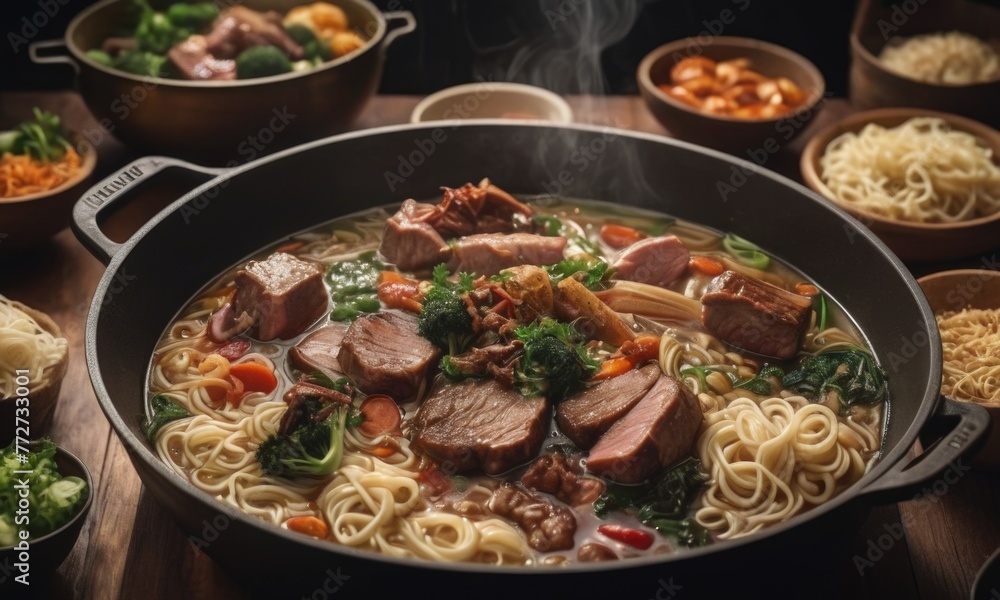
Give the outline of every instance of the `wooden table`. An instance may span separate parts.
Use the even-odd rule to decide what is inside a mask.
[[[95,503],[74,551],[48,583],[47,595],[54,598],[247,598],[251,593],[227,576],[210,558],[196,549],[145,491],[98,405],[85,365],[84,346],[85,317],[104,267],[80,245],[69,230],[64,230],[40,250],[0,261],[0,293],[49,313],[62,328],[70,344],[70,365],[50,436],[90,465],[97,486]],[[856,598],[905,598],[952,599],[967,598],[976,573],[986,557],[1000,545],[1000,520],[995,512],[1000,503],[1000,476],[972,471],[920,498],[875,508],[863,528],[854,535],[854,553],[841,557],[841,585]],[[637,97],[570,98],[577,120],[667,135]],[[94,129],[97,125],[74,92],[16,93],[0,95],[0,113],[6,126],[36,105],[58,112],[72,130]],[[831,100],[805,132],[763,165],[798,180],[798,153],[813,131],[852,110],[845,100]],[[357,129],[406,122],[418,97],[375,97],[356,124]],[[136,156],[110,138],[100,144],[98,176],[104,177]],[[150,215],[148,207],[145,214],[133,213],[115,236],[123,239]],[[855,561],[879,556],[872,548],[881,542],[889,547],[869,566]],[[906,534],[889,545],[883,535],[891,530]],[[161,203],[180,194],[182,189],[164,193]],[[914,265],[915,272],[928,269],[926,265]]]

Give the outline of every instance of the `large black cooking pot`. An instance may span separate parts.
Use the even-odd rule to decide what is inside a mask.
[[[814,597],[837,589],[834,577],[851,558],[850,548],[869,503],[908,496],[967,451],[988,427],[988,417],[981,407],[940,399],[941,351],[935,320],[914,279],[882,243],[848,215],[797,184],[730,156],[664,138],[593,127],[484,122],[388,127],[321,140],[224,172],[159,157],[141,158],[91,189],[75,206],[74,228],[81,241],[109,266],[93,300],[87,328],[87,360],[97,396],[147,489],[207,553],[246,582],[283,578],[280,597],[322,597],[339,588],[344,596],[407,592],[426,596],[538,595],[542,591],[591,597],[604,588],[621,597],[672,597],[682,585],[687,597],[704,597],[732,584],[743,595]],[[826,504],[762,533],[684,553],[608,563],[541,568],[497,568],[392,559],[305,538],[268,525],[224,505],[175,476],[160,461],[139,430],[149,360],[156,341],[181,306],[206,282],[267,244],[330,219],[368,207],[438,195],[440,185],[456,186],[486,176],[514,194],[558,193],[655,209],[749,238],[805,272],[846,307],[889,372],[891,401],[880,462],[858,483]],[[107,239],[98,228],[99,215],[158,171],[203,172],[205,183],[170,205],[121,246]],[[946,433],[918,462],[906,457],[919,433],[935,428]],[[790,578],[805,574],[815,582],[810,588],[791,587]]]

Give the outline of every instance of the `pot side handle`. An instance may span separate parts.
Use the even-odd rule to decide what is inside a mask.
[[[878,503],[887,503],[911,499],[922,492],[928,481],[938,476],[950,466],[962,467],[960,460],[962,456],[975,449],[980,441],[984,440],[990,425],[990,417],[985,408],[974,403],[956,401],[943,396],[937,410],[931,416],[925,431],[929,433],[940,433],[940,439],[929,447],[919,456],[911,460],[904,459],[895,464],[882,476],[864,488],[859,495]]]
[[[101,230],[98,220],[99,215],[108,207],[131,195],[155,174],[168,168],[178,168],[216,177],[229,169],[206,167],[167,157],[151,156],[137,159],[99,182],[84,193],[74,206],[71,221],[72,229],[82,244],[97,258],[107,265],[122,245],[108,238]]]
[[[56,48],[60,48],[67,49],[67,43],[62,39],[53,39],[34,42],[30,43],[28,49],[30,60],[36,64],[67,64],[72,67],[77,74],[79,74],[80,68],[76,61],[66,54],[58,54],[50,56],[43,56],[40,51]]]
[[[380,46],[380,51],[384,56],[391,43],[397,38],[410,33],[416,29],[416,21],[414,15],[409,11],[395,11],[383,13],[383,16],[386,21],[387,32]]]

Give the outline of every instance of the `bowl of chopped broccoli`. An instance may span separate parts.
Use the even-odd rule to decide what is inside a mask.
[[[93,492],[93,479],[86,465],[76,457],[46,438],[28,442],[17,439],[0,451],[0,591],[22,585],[40,584],[39,578],[60,566],[75,545],[92,504]]]
[[[138,151],[178,156],[209,164],[233,166],[286,147],[346,130],[377,89],[388,47],[394,39],[416,28],[412,14],[406,11],[382,13],[367,0],[335,0],[306,3],[302,0],[246,0],[238,3],[156,0],[102,0],[78,14],[69,25],[63,40],[36,42],[29,48],[36,62],[71,62],[78,71],[77,87],[103,131],[89,132],[95,144],[110,134]],[[59,46],[65,46],[66,56],[49,56]]]

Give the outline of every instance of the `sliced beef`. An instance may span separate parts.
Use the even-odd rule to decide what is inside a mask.
[[[540,457],[533,461],[520,480],[525,486],[554,496],[564,503],[573,506],[585,505],[594,502],[605,490],[605,483],[598,479],[578,476],[573,470],[567,458],[561,454],[548,454]]]
[[[273,11],[264,13],[252,10],[243,6],[234,6],[225,10],[216,18],[211,31],[206,37],[207,51],[217,58],[235,58],[246,49],[255,46],[276,46],[287,54],[292,61],[301,60],[304,56],[303,48],[290,37],[282,26],[281,15]]]
[[[138,40],[133,37],[109,37],[102,42],[101,49],[112,57],[116,57],[120,53],[127,50],[138,50]]]
[[[337,357],[343,372],[359,389],[367,394],[384,393],[399,402],[410,398],[417,392],[429,371],[439,361],[440,353],[437,347],[419,334],[416,316],[401,312],[382,312],[361,316],[350,325],[343,338]]]
[[[553,237],[522,233],[503,234],[494,233],[470,235],[457,240],[449,266],[452,272],[475,273],[482,276],[492,276],[507,268],[526,264],[543,265],[553,264],[563,259],[563,252],[567,242],[566,237]]]
[[[793,358],[800,347],[809,325],[813,300],[732,271],[727,271],[712,280],[702,298],[702,322],[710,331],[729,344],[763,355],[784,359]]]
[[[602,380],[562,402],[557,409],[557,422],[561,431],[581,449],[589,450],[610,427],[627,413],[644,397],[660,376],[659,365],[650,364],[615,377]]]
[[[497,514],[515,521],[527,533],[529,546],[541,552],[546,552],[571,549],[574,545],[574,538],[577,526],[576,520],[571,509],[563,506],[556,506],[510,483],[503,483],[494,493],[489,503],[489,508]]]
[[[409,199],[404,202],[399,210],[387,221],[379,251],[388,261],[394,263],[401,271],[415,271],[429,269],[440,263],[450,261],[452,254],[452,250],[444,239],[429,222],[437,215],[437,207]]]
[[[317,263],[301,260],[289,254],[278,252],[262,261],[251,261],[235,275],[235,291],[232,302],[234,314],[239,316],[245,311],[254,322],[250,335],[264,341],[296,337],[327,311],[329,299],[322,280],[323,270]]]
[[[623,417],[613,425],[598,441],[591,450],[587,460],[587,470],[620,483],[633,484],[642,482],[661,468],[668,466],[689,453],[702,419],[701,405],[688,388],[672,377],[661,376],[646,395]]]
[[[491,475],[503,473],[530,460],[537,455],[548,429],[549,421],[549,409],[545,397],[526,397],[492,379],[466,380],[459,383],[440,382],[420,407],[414,419],[416,433],[414,440],[427,454],[458,471],[482,470]]]
[[[289,350],[289,357],[294,367],[305,373],[319,371],[328,375],[344,373],[337,358],[343,338],[347,330],[347,325],[341,322],[331,322],[331,323],[309,334]]]
[[[456,369],[467,377],[484,377],[491,373],[490,367],[504,368],[507,364],[523,350],[523,344],[519,339],[507,344],[498,343],[480,348],[472,348],[463,354],[451,357],[451,362]]]
[[[663,287],[667,287],[685,273],[690,259],[690,252],[676,236],[670,235],[642,239],[625,248],[617,255],[612,263],[615,269],[615,278]]]
[[[468,183],[457,189],[443,187],[443,200],[438,206],[439,212],[433,223],[434,228],[445,238],[456,238],[473,234],[492,233],[509,233],[527,227],[534,212],[530,207],[518,201],[506,192],[490,184],[488,180],[484,180],[477,186]]]
[[[214,80],[219,81],[236,80],[236,64],[233,58],[217,58],[209,52],[206,37],[199,35],[194,35],[170,48],[167,55],[182,77],[189,80],[200,81]]]

